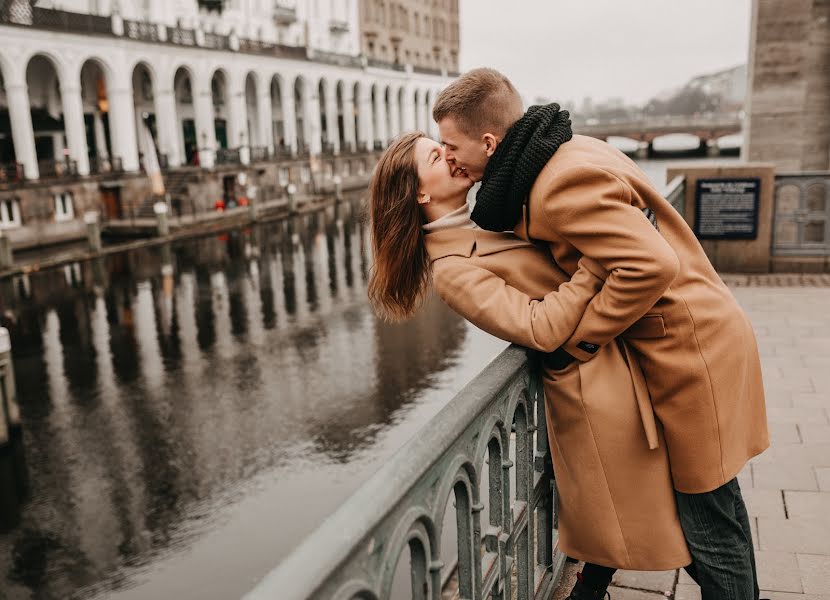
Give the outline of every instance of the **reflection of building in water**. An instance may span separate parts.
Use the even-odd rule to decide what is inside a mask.
[[[29,274],[27,286],[6,286],[0,291],[4,324],[11,332],[24,431],[23,444],[31,492],[28,496],[5,494],[0,500],[16,518],[0,534],[0,587],[15,594],[67,597],[83,587],[118,578],[127,565],[139,565],[172,546],[184,544],[217,503],[260,472],[276,468],[297,447],[315,447],[327,460],[348,461],[353,454],[372,445],[376,432],[389,425],[395,412],[433,383],[434,374],[446,368],[465,336],[461,321],[433,299],[413,322],[396,327],[376,322],[366,300],[367,233],[356,205],[344,204],[313,215],[238,231],[79,264],[78,277],[67,279],[63,268]]]

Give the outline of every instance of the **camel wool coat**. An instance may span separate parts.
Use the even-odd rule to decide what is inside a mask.
[[[590,362],[602,347],[621,336],[639,357],[655,413],[664,430],[675,488],[684,493],[703,493],[717,488],[734,478],[749,459],[769,447],[769,440],[759,355],[752,325],[726,285],[722,282],[684,218],[663,198],[633,161],[605,142],[577,134],[558,149],[539,174],[531,190],[515,232],[520,238],[546,242],[557,264],[568,273],[575,274],[580,257],[588,257],[605,269],[605,284],[591,302],[564,348],[579,360]],[[641,210],[648,207],[656,214],[656,230]]]
[[[667,570],[684,566],[692,562],[678,518],[665,444],[654,419],[645,385],[635,358],[621,344],[611,343],[602,348],[591,362],[575,362],[560,371],[542,370],[547,428],[559,498],[559,546],[568,556],[609,567],[639,570]],[[432,264],[434,289],[450,307],[482,329],[505,340],[545,352],[554,350],[570,337],[587,306],[604,282],[586,268],[578,269],[571,279],[553,263],[547,251],[510,234],[458,228],[431,232],[424,237]]]

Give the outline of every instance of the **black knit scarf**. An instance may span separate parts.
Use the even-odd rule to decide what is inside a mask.
[[[484,229],[495,231],[512,230],[521,217],[523,205],[540,171],[561,145],[572,138],[571,122],[567,111],[560,110],[559,104],[553,103],[546,105],[533,105],[508,131],[487,163],[471,219]]]

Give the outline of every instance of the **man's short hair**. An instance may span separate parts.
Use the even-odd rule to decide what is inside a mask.
[[[491,133],[501,138],[506,132],[524,113],[522,100],[519,94],[508,78],[496,70],[489,68],[477,68],[466,73],[451,83],[439,94],[433,109],[433,118],[437,123],[450,116],[460,131],[471,137],[478,137],[486,133]]]

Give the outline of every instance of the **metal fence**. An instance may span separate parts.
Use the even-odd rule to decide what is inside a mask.
[[[399,558],[409,549],[409,586],[413,600],[439,600],[446,583],[451,579],[462,599],[549,599],[559,578],[565,557],[555,550],[554,512],[555,494],[547,437],[544,403],[538,366],[523,348],[509,347],[466,387],[287,558],[246,596],[247,600],[279,598],[283,600],[384,600],[390,597]],[[454,521],[458,550],[450,555],[441,546],[443,527]],[[489,515],[486,523],[481,523],[485,496]],[[489,489],[479,490],[486,469]],[[515,477],[515,490],[511,490],[511,469]],[[454,519],[444,519],[447,509]],[[516,444],[511,457],[511,440]]]
[[[150,42],[157,42],[161,41],[159,35],[159,29],[158,25],[154,23],[124,20],[124,35],[132,39]]]
[[[773,227],[773,254],[781,256],[830,256],[830,172],[810,172],[806,173],[775,175],[775,207]]]

